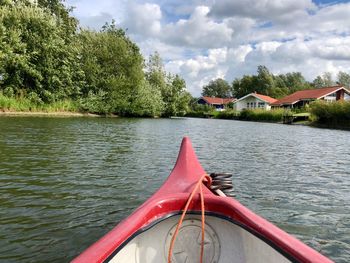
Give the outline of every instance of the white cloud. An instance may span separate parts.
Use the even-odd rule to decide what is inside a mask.
[[[175,23],[171,23],[164,26],[164,28],[160,37],[163,41],[173,45],[189,46],[194,47],[207,48],[220,47],[224,45],[229,43],[232,37],[233,30],[223,23],[218,23],[214,21],[207,17],[207,15],[209,12],[209,8],[205,6],[197,6],[189,18],[190,19],[181,19]]]
[[[107,22],[109,23],[110,22],[114,19],[112,15],[108,13],[103,12],[97,15],[88,16],[84,16],[80,17],[80,23],[84,25],[86,27],[97,30],[101,29],[103,25]]]
[[[309,9],[315,9],[315,5],[313,4],[312,0],[247,0],[243,1],[239,0],[223,0],[215,2],[211,9],[210,15],[221,18],[224,17],[248,17],[261,19],[265,20],[278,19],[284,20],[288,17],[294,16],[303,13],[303,14]]]
[[[161,25],[160,21],[162,17],[162,13],[160,7],[156,4],[151,4],[147,3],[143,4],[136,4],[132,2],[128,5],[127,10],[127,15],[123,23],[123,26],[128,29],[129,32],[133,34],[137,34],[146,36],[150,37],[154,36],[158,36],[161,30]]]
[[[97,30],[99,30],[106,22],[110,22],[113,18],[119,24],[123,20],[126,13],[126,0],[119,0],[117,4],[114,0],[106,0],[98,2],[98,4],[93,0],[66,0],[66,5],[74,7],[73,14],[75,16],[79,19],[81,26],[87,27]]]

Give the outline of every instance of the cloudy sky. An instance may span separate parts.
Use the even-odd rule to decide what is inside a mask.
[[[129,35],[140,47],[142,52],[146,57],[157,50],[163,59],[166,70],[171,72],[180,74],[186,81],[188,89],[194,96],[200,95],[203,86],[213,79],[220,77],[230,82],[235,78],[247,74],[255,74],[258,65],[266,65],[274,74],[296,71],[302,72],[308,80],[313,80],[316,76],[325,72],[331,72],[335,76],[338,71],[350,72],[350,1],[302,0],[141,0],[136,1],[118,0],[66,0],[67,5],[76,7],[73,13],[79,20],[82,26],[95,29],[99,29],[105,22],[114,19],[119,27],[126,29]]]

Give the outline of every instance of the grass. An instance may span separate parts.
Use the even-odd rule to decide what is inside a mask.
[[[23,112],[79,112],[79,105],[71,100],[66,100],[58,101],[48,104],[44,103],[40,104],[32,102],[29,98],[14,98],[5,96],[0,93],[0,110],[4,111]]]

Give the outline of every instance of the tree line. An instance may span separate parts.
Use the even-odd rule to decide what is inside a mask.
[[[79,110],[97,113],[113,113],[125,116],[163,116],[180,115],[186,112],[191,97],[186,90],[186,82],[179,76],[165,72],[159,53],[152,54],[146,63],[138,46],[128,37],[125,31],[117,27],[114,21],[107,23],[98,31],[80,28],[78,20],[71,15],[72,8],[67,8],[61,0],[0,0],[0,91],[4,96],[16,98],[26,98],[37,104],[49,104],[59,101],[68,100],[78,104]]]
[[[312,82],[306,81],[305,77],[299,72],[294,72],[276,75],[272,74],[266,66],[259,65],[257,69],[257,74],[253,75],[244,75],[243,77],[234,79],[231,84],[225,80],[220,78],[211,81],[202,88],[202,96],[218,97],[227,98],[231,97],[240,98],[250,93],[255,92],[273,97],[274,98],[280,98],[300,90],[319,88],[337,85],[342,85],[345,87],[350,88],[350,74],[345,72],[340,71],[337,76],[336,80],[333,79],[331,73],[327,72],[323,73],[321,76],[317,76]]]

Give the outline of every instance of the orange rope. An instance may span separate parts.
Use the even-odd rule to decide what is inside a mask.
[[[177,237],[178,233],[183,221],[186,214],[189,206],[198,188],[199,188],[199,192],[201,201],[201,220],[202,224],[201,227],[202,231],[201,246],[200,263],[202,263],[203,259],[204,249],[205,225],[205,213],[204,198],[202,186],[202,182],[205,181],[210,185],[212,180],[211,177],[206,174],[205,174],[203,175],[202,175],[198,182],[197,182],[188,199],[182,214],[176,227],[173,237],[172,237],[169,249],[168,256],[168,263],[172,263],[172,255],[176,237]]]

